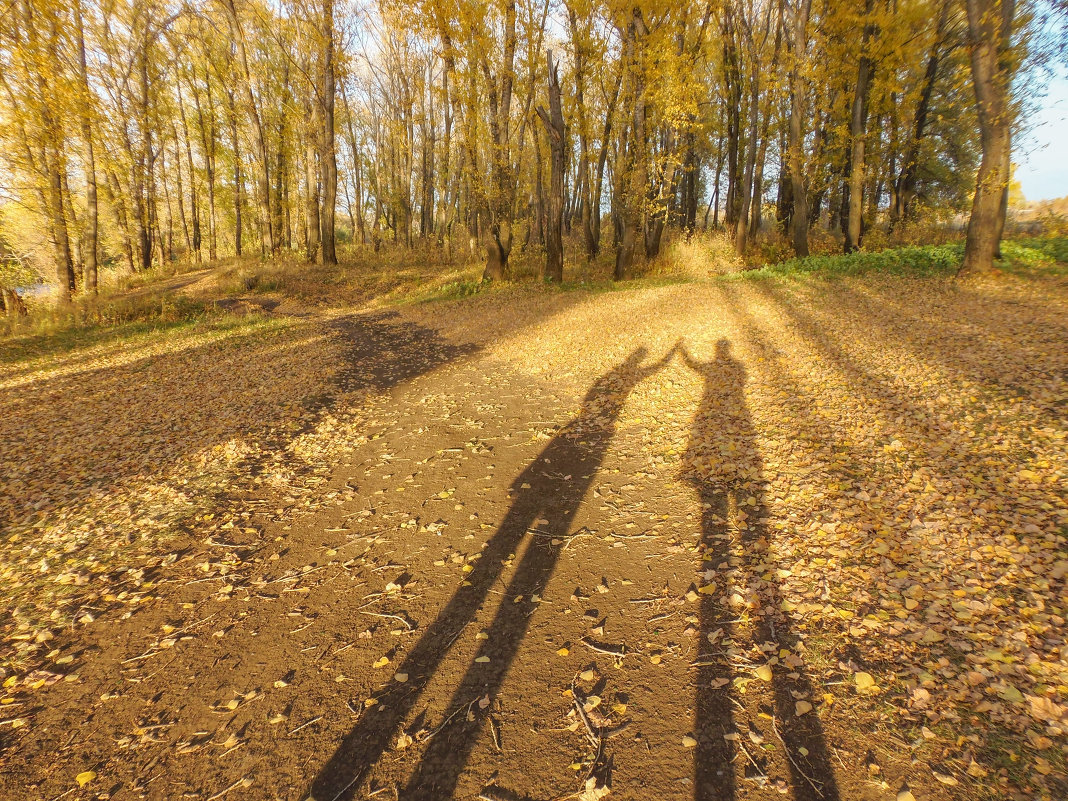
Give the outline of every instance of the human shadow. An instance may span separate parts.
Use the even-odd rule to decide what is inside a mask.
[[[312,783],[311,797],[323,801],[354,798],[366,775],[384,753],[460,635],[476,617],[510,554],[517,553],[526,538],[526,547],[486,633],[478,660],[471,663],[453,693],[444,722],[437,728],[401,797],[410,800],[451,798],[487,716],[474,701],[499,691],[519,650],[541,595],[554,571],[567,531],[608,449],[621,409],[635,386],[663,366],[672,354],[649,366],[640,366],[648,352],[641,346],[592,385],[577,416],[564,426],[512,484],[513,504],[462,584],[396,670],[408,676],[406,683],[395,683],[376,696],[377,702],[343,741]]]
[[[720,801],[736,797],[734,759],[745,759],[744,776],[761,784],[768,779],[762,752],[725,739],[735,728],[734,705],[744,708],[734,697],[736,673],[727,656],[724,641],[749,636],[772,663],[769,712],[786,752],[793,797],[802,801],[840,798],[820,722],[814,710],[797,715],[796,699],[813,699],[814,688],[795,649],[797,640],[788,617],[782,610],[782,597],[770,567],[770,534],[764,502],[765,485],[764,468],[744,393],[747,370],[731,354],[729,340],[720,340],[713,360],[697,361],[681,343],[677,347],[686,365],[703,379],[703,393],[684,460],[683,477],[695,487],[702,509],[702,585],[715,584],[715,589],[700,593],[700,630],[702,653],[698,659],[694,733],[696,741],[694,798],[698,801]],[[747,694],[751,706],[755,692]]]

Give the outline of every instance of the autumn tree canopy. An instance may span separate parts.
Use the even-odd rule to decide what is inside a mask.
[[[339,243],[433,243],[448,256],[466,248],[485,257],[485,278],[506,278],[513,248],[546,244],[549,277],[558,277],[564,241],[581,261],[612,248],[617,279],[629,276],[638,260],[657,257],[666,232],[721,227],[741,253],[758,235],[780,235],[804,256],[814,229],[833,232],[847,251],[861,247],[872,228],[898,232],[919,217],[971,215],[965,269],[987,266],[997,252],[1009,179],[1012,132],[1020,117],[1019,72],[1027,68],[1037,8],[1012,0],[914,0],[813,3],[809,0],[732,0],[624,3],[619,0],[377,0],[363,4],[333,0],[73,0],[13,0],[0,14],[0,186],[9,224],[7,251],[53,275],[65,294],[95,291],[99,265],[142,271],[161,261],[294,253],[333,264]]]

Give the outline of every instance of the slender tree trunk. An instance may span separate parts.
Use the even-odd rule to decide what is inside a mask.
[[[65,214],[71,243],[72,259],[72,267],[74,274],[76,287],[79,280],[84,281],[84,268],[81,245],[84,234],[80,225],[73,201],[73,196],[70,190],[68,171],[65,166],[61,173],[61,188]]]
[[[612,121],[620,91],[622,76],[621,72],[617,77],[614,90],[608,104],[607,112],[603,128],[597,162],[594,171],[591,190],[588,204],[589,210],[585,232],[586,251],[588,260],[596,258],[600,251],[601,229],[601,207],[603,192],[605,170],[612,128]]]
[[[557,65],[553,63],[551,49],[547,53],[548,93],[550,109],[547,113],[541,105],[536,109],[545,127],[550,146],[550,183],[546,240],[546,260],[544,278],[558,283],[563,281],[563,251],[562,232],[564,207],[564,171],[565,125],[562,113],[560,88]]]
[[[60,289],[60,300],[69,304],[75,285],[75,274],[63,201],[62,182],[60,156],[54,147],[49,155],[49,189],[48,196],[51,216],[50,225],[55,262],[57,282]]]
[[[698,201],[698,182],[700,167],[696,150],[696,135],[692,128],[685,133],[685,141],[683,163],[683,175],[681,184],[682,226],[688,238],[692,236],[696,229],[696,221]]]
[[[334,56],[334,0],[323,0],[323,27],[322,34],[325,46],[323,71],[322,108],[323,144],[321,160],[323,196],[322,233],[322,252],[323,264],[337,265],[335,225],[337,186],[337,167],[335,141],[335,100],[336,88]]]
[[[243,172],[241,168],[242,160],[238,130],[236,106],[233,91],[228,91],[230,126],[234,160],[234,192],[235,226],[234,240],[235,256],[241,257],[243,248]]]
[[[127,272],[132,274],[135,270],[133,240],[131,230],[130,214],[127,208],[118,178],[113,170],[105,169],[105,188],[107,189],[109,202],[115,215],[118,228],[120,232],[120,239]]]
[[[791,97],[789,124],[789,161],[792,201],[793,246],[797,257],[806,257],[809,253],[808,237],[809,221],[808,199],[803,160],[802,119],[804,112],[804,96],[805,84],[802,67],[806,60],[808,23],[812,0],[798,0],[794,21],[794,28],[792,40],[793,64],[790,75]]]
[[[269,158],[260,113],[253,93],[252,78],[247,55],[244,33],[236,9],[234,0],[224,0],[242,77],[241,85],[247,114],[252,128],[253,142],[257,164],[256,197],[259,210],[258,214],[262,252],[272,254],[276,251],[270,205],[270,189]]]
[[[755,56],[753,60],[749,129],[744,169],[741,187],[742,192],[739,204],[739,210],[735,225],[734,238],[736,251],[740,254],[745,252],[749,227],[749,216],[753,193],[753,183],[759,134],[759,70]]]
[[[546,240],[546,204],[544,184],[544,163],[540,138],[536,134],[533,138],[535,158],[534,165],[534,195],[532,229],[534,234],[533,239],[538,245],[544,245]]]
[[[741,204],[738,169],[739,159],[742,98],[742,91],[738,53],[732,7],[728,4],[725,9],[723,28],[723,44],[724,84],[726,93],[725,104],[727,124],[726,148],[727,186],[725,210],[725,222],[729,228],[736,226]]]
[[[943,55],[944,39],[950,11],[950,0],[943,0],[936,31],[935,41],[927,62],[924,80],[915,115],[912,132],[901,163],[901,170],[896,182],[894,193],[894,202],[891,209],[890,226],[892,231],[896,224],[908,218],[912,200],[915,196],[919,149],[925,133],[929,109],[939,68]]]
[[[317,166],[317,149],[315,144],[314,133],[317,122],[315,110],[310,109],[311,129],[306,138],[304,166],[306,189],[305,197],[306,205],[306,221],[305,258],[310,263],[315,263],[320,249],[320,234],[321,230],[319,180],[319,170]]]
[[[217,219],[215,189],[216,159],[215,161],[217,130],[213,98],[207,71],[205,75],[205,89],[208,120],[205,120],[205,114],[197,87],[195,71],[190,83],[197,112],[198,124],[204,158],[206,186],[208,197],[208,242],[209,260],[213,262],[217,259]]]
[[[93,296],[97,295],[99,238],[99,219],[95,157],[90,112],[92,105],[92,97],[88,79],[86,52],[84,38],[84,24],[80,0],[76,0],[75,4],[77,47],[81,98],[80,103],[81,123],[83,144],[84,174],[86,185],[86,215],[84,269],[84,290]]]
[[[516,0],[505,0],[503,60],[500,69],[499,85],[490,70],[488,60],[483,56],[480,65],[488,88],[489,114],[492,160],[492,196],[488,205],[490,221],[490,240],[487,247],[487,259],[482,280],[500,280],[508,276],[508,260],[512,246],[513,184],[510,145],[510,126],[516,41]]]
[[[185,209],[184,188],[182,173],[182,162],[180,144],[175,126],[172,125],[172,133],[175,143],[174,159],[176,180],[176,196],[180,222],[184,237],[187,257],[192,254],[192,239]]]
[[[180,81],[175,81],[176,88],[188,175],[189,179],[190,213],[192,232],[190,243],[195,263],[199,264],[202,260],[201,248],[202,244],[202,236],[200,222],[199,197],[197,189],[196,174],[192,153],[191,138],[182,95]],[[181,154],[177,154],[179,171]]]

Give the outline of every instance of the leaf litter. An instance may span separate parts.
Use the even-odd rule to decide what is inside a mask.
[[[256,322],[249,331],[195,332],[55,364],[0,378],[5,530],[0,574],[13,605],[3,629],[3,700],[14,712],[0,765],[54,743],[41,727],[66,719],[50,696],[87,700],[86,676],[122,675],[95,715],[122,708],[127,692],[164,694],[159,711],[111,742],[93,741],[94,787],[118,777],[146,793],[138,768],[200,758],[206,734],[224,752],[262,753],[280,736],[288,750],[256,775],[257,786],[275,770],[300,786],[323,764],[322,733],[336,743],[363,715],[389,716],[390,685],[421,695],[446,718],[457,667],[508,672],[497,711],[469,771],[502,770],[502,782],[531,796],[626,794],[635,780],[689,798],[690,757],[705,748],[706,734],[695,729],[693,679],[706,663],[735,710],[715,736],[740,728],[748,745],[732,738],[739,793],[777,796],[796,758],[807,768],[811,743],[793,753],[771,734],[794,723],[767,710],[778,675],[809,676],[811,690],[791,683],[790,716],[820,721],[842,789],[884,798],[1056,797],[1064,785],[1068,703],[1065,402],[1067,290],[1055,280],[1009,279],[993,286],[869,278],[835,282],[722,282],[584,296],[531,292],[416,307],[388,324],[402,357],[414,325],[477,349],[419,375],[386,358],[387,380],[345,354],[345,332],[328,319]],[[454,666],[429,677],[402,667],[407,649],[478,569],[486,544],[522,486],[506,491],[516,474],[573,418],[605,422],[580,400],[595,380],[641,345],[657,360],[681,341],[700,361],[725,338],[745,370],[744,400],[760,462],[733,448],[732,423],[693,439],[702,379],[674,357],[625,397],[608,456],[570,531],[555,531],[553,514],[534,520],[527,548],[569,548],[547,586],[496,602],[532,604],[532,628],[518,646],[522,655],[551,638],[537,691],[525,656],[513,664],[483,617],[456,633]],[[564,746],[553,720],[607,708],[545,696],[544,681],[562,691],[600,677],[581,660],[605,655],[623,708],[643,731],[588,746],[613,749],[615,782],[565,775],[572,758],[543,761]],[[740,488],[711,562],[704,558],[695,481]],[[239,642],[254,650],[265,635],[294,643],[263,654],[262,681],[208,688]],[[253,781],[240,762],[188,773],[184,786],[204,798],[238,795]],[[391,739],[399,755],[372,768],[380,780],[404,780],[428,747],[413,717]],[[326,612],[338,600],[380,614],[358,638]],[[154,664],[167,652],[180,665],[201,666],[203,686],[173,687]],[[32,757],[15,774],[26,786],[65,789]],[[794,644],[761,642],[757,625],[768,618],[790,621]],[[696,610],[707,603],[728,626],[701,632]],[[884,732],[876,773],[865,757],[873,732]],[[121,738],[144,756],[126,767],[116,760]],[[85,373],[102,376],[100,395],[81,398]],[[764,532],[760,557],[745,553],[749,529]],[[106,620],[122,624],[119,649],[107,649]],[[303,597],[298,626],[276,604]],[[218,712],[228,730],[213,735],[202,722]],[[499,566],[506,578],[522,565],[522,550]]]

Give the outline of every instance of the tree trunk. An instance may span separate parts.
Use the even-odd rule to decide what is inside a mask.
[[[304,167],[306,188],[305,195],[305,258],[310,263],[315,263],[320,249],[321,233],[319,176],[320,171],[317,165],[318,150],[315,142],[317,122],[317,114],[315,109],[309,105],[306,109],[309,117],[309,129],[306,134]]]
[[[696,223],[698,200],[698,182],[700,167],[696,150],[696,135],[692,128],[686,132],[683,162],[683,175],[681,185],[682,226],[687,237],[691,237],[696,229]]]
[[[483,57],[480,65],[488,88],[489,114],[492,160],[492,196],[488,205],[490,217],[490,240],[487,247],[487,260],[482,280],[501,280],[508,275],[508,260],[512,245],[513,184],[510,145],[510,124],[516,42],[516,0],[505,0],[503,60],[500,68],[499,85],[491,73],[487,57]]]
[[[134,253],[130,217],[118,179],[114,171],[105,167],[105,186],[108,196],[109,203],[113,211],[120,234],[120,239],[127,271],[132,274],[135,270],[134,261]]]
[[[860,247],[862,231],[863,192],[865,173],[866,128],[870,88],[874,76],[875,64],[868,51],[872,39],[878,35],[878,28],[869,20],[864,26],[861,43],[862,54],[859,60],[855,90],[851,111],[850,133],[851,141],[851,157],[849,162],[847,219],[844,234],[844,252],[851,253]],[[866,0],[865,15],[870,18],[875,0]]]
[[[4,312],[7,317],[24,317],[28,315],[28,311],[22,299],[14,289],[0,288],[0,309]]]
[[[208,109],[208,120],[206,124],[204,111],[197,88],[195,71],[190,83],[197,112],[198,125],[204,157],[205,174],[208,199],[208,250],[209,260],[213,262],[217,259],[217,219],[215,199],[215,163],[216,141],[216,121],[210,83],[207,72],[205,74],[206,102]]]
[[[892,231],[896,224],[908,218],[912,200],[915,196],[917,177],[917,163],[919,148],[925,133],[927,118],[940,63],[943,56],[942,51],[950,8],[950,0],[944,0],[936,31],[935,42],[928,60],[923,84],[915,115],[913,129],[901,165],[901,171],[897,179],[894,192],[894,202],[891,208],[890,227]]]
[[[644,61],[641,57],[641,51],[647,29],[640,10],[635,8],[625,36],[624,55],[629,90],[625,96],[632,105],[630,134],[625,153],[620,154],[624,159],[624,167],[620,182],[622,190],[619,239],[613,276],[615,280],[623,280],[631,276],[642,203],[647,188],[646,130],[646,106],[644,72]]]
[[[323,27],[322,34],[325,44],[322,101],[323,146],[320,161],[322,172],[323,201],[322,228],[322,252],[323,264],[337,265],[335,226],[337,186],[337,169],[334,122],[336,85],[334,55],[334,0],[323,0]]]
[[[84,266],[83,270],[84,290],[93,296],[97,295],[99,238],[99,218],[95,159],[90,112],[92,106],[84,38],[84,27],[81,4],[79,0],[75,3],[76,29],[79,65],[81,122],[83,143],[84,171],[86,186],[86,220]]]
[[[62,180],[60,155],[51,147],[49,175],[49,193],[50,229],[53,247],[57,282],[60,290],[60,298],[62,302],[69,303],[75,287],[75,275],[69,238],[67,222],[63,203]]]
[[[242,87],[247,113],[251,124],[257,167],[256,193],[261,243],[261,251],[268,254],[274,254],[276,250],[271,218],[269,160],[261,117],[252,88],[252,76],[248,61],[243,28],[238,17],[234,0],[225,0],[232,35],[242,73]]]
[[[972,75],[981,136],[982,156],[968,229],[963,260],[958,276],[990,270],[998,250],[1005,214],[1003,199],[1010,177],[1008,168],[1011,155],[1011,126],[1013,119],[1010,95],[1014,64],[1011,39],[1016,0],[966,0]]]
[[[753,183],[759,134],[759,71],[757,60],[753,59],[749,130],[739,206],[734,235],[736,252],[740,254],[745,252],[749,227],[749,217],[753,194]]]
[[[243,243],[243,177],[241,166],[241,157],[240,144],[238,136],[237,115],[232,89],[228,94],[230,110],[230,125],[234,159],[234,196],[235,218],[235,255],[239,257],[242,255]]]
[[[201,248],[202,244],[202,235],[200,223],[200,207],[197,189],[196,174],[192,153],[191,138],[183,100],[180,89],[180,83],[176,81],[180,115],[189,181],[190,209],[190,219],[192,230],[191,245],[195,263],[199,264],[202,260]],[[180,154],[179,157],[179,170],[180,168]]]
[[[621,73],[617,78],[614,90],[609,102],[601,139],[601,144],[595,169],[588,203],[584,204],[584,231],[587,257],[588,261],[596,258],[600,251],[601,229],[601,207],[605,169],[610,145],[611,125],[619,95],[622,77]]]
[[[792,40],[793,64],[790,75],[791,99],[789,122],[789,159],[792,205],[793,244],[796,255],[803,258],[809,255],[808,236],[809,222],[807,189],[805,180],[803,158],[802,119],[804,112],[804,93],[805,84],[802,67],[806,59],[808,21],[811,8],[811,0],[799,0],[795,10],[794,29]]]
[[[740,209],[740,183],[738,173],[742,100],[742,85],[735,28],[731,5],[726,5],[722,30],[723,46],[723,62],[727,129],[726,144],[727,187],[725,209],[725,221],[728,227],[736,226]]]
[[[533,216],[529,227],[533,234],[533,241],[540,245],[545,245],[546,236],[546,210],[544,184],[544,164],[539,136],[533,136],[535,157],[534,166],[534,191]]]
[[[551,159],[546,240],[546,259],[544,279],[558,283],[563,281],[563,248],[562,237],[564,194],[564,170],[565,126],[561,106],[561,97],[557,65],[553,63],[551,49],[546,54],[547,61],[549,112],[539,105],[537,111],[544,125],[549,139]]]

